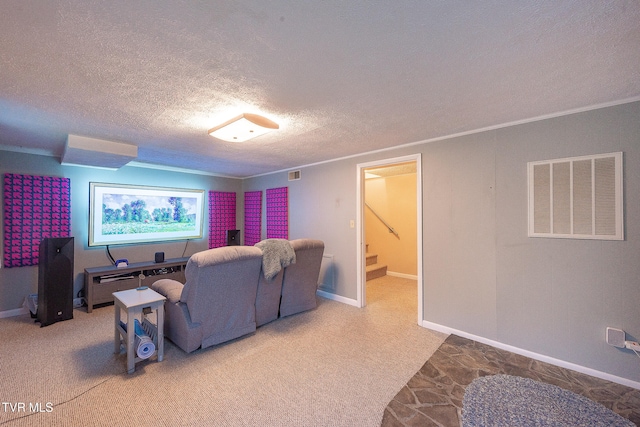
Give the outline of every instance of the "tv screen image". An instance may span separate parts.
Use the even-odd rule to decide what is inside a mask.
[[[90,201],[89,246],[94,246],[194,239],[203,238],[204,204],[204,190],[197,190],[117,184],[90,183]]]

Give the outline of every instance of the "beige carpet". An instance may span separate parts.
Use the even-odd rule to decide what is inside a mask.
[[[166,341],[164,362],[147,361],[137,364],[135,374],[125,374],[125,354],[113,355],[113,307],[98,308],[91,314],[76,309],[73,319],[41,328],[27,315],[0,320],[0,348],[1,402],[24,403],[25,410],[12,411],[9,405],[0,406],[0,425],[21,426],[120,425],[331,426],[379,426],[387,404],[439,346],[446,336],[417,326],[416,281],[387,277],[367,282],[368,307],[361,309],[320,298],[317,310],[278,320],[262,327],[254,334],[223,345],[188,354]],[[45,412],[32,412],[29,407],[36,404]]]

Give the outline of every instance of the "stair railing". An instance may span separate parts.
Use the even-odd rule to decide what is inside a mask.
[[[366,201],[365,205],[388,229],[389,232],[394,234],[399,239],[399,235],[395,229],[390,225],[376,212],[371,207]]]

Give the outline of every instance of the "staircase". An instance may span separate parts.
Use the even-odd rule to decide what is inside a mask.
[[[366,281],[385,276],[387,271],[387,266],[379,264],[377,259],[378,255],[376,254],[370,254],[368,251],[368,243],[366,246]]]

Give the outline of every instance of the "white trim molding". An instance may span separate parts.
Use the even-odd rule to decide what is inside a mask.
[[[422,220],[423,216],[422,173],[421,153],[397,157],[384,159],[363,163],[356,164],[357,173],[356,178],[357,187],[356,192],[356,218],[357,246],[356,250],[357,258],[356,262],[357,298],[358,307],[364,307],[366,304],[366,263],[365,259],[366,249],[364,222],[364,173],[366,168],[373,167],[390,166],[397,163],[416,162],[416,194],[417,216],[418,220],[416,225],[417,239],[417,294],[418,298],[417,305],[418,309],[417,316],[417,324],[420,325],[424,317],[423,296],[423,229]]]
[[[27,309],[23,307],[24,308],[21,308],[10,310],[0,312],[0,318],[7,318],[21,315],[29,313]]]
[[[358,301],[332,293],[320,290],[317,290],[317,295],[323,298],[335,301],[356,307],[360,308]]]
[[[526,350],[496,341],[472,334],[427,321],[423,321],[422,326],[428,329],[447,334],[452,334],[475,341],[530,358],[557,366],[563,368],[572,370],[598,378],[640,390],[640,382],[638,382],[583,366],[537,353]]]
[[[418,276],[404,273],[395,272],[391,271],[387,271],[387,275],[390,276],[408,279],[415,280],[419,279],[418,278]]]

